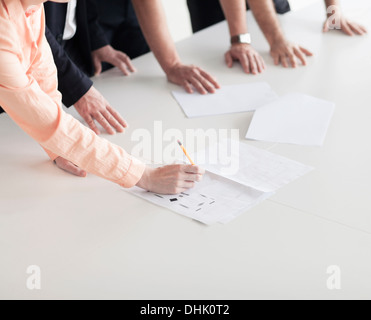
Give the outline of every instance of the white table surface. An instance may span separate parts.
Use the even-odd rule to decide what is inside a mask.
[[[336,111],[324,147],[317,148],[249,141],[245,142],[315,167],[315,171],[284,188],[272,198],[229,224],[208,227],[132,196],[118,186],[93,176],[83,179],[73,177],[59,170],[51,164],[39,146],[28,137],[6,116],[0,117],[0,222],[0,298],[43,299],[75,298],[152,299],[179,299],[318,298],[322,299],[371,298],[371,206],[370,202],[371,154],[369,139],[371,135],[370,81],[371,63],[371,42],[369,36],[348,38],[339,33],[321,34],[324,15],[323,5],[319,3],[305,10],[285,15],[280,19],[290,39],[301,43],[314,50],[316,54],[307,67],[289,70],[274,66],[268,52],[268,47],[250,14],[249,23],[256,47],[266,58],[269,70],[256,77],[244,75],[238,65],[230,70],[224,66],[223,57],[228,41],[226,24],[222,23],[178,44],[179,51],[184,61],[202,66],[216,76],[223,85],[267,80],[279,94],[301,92],[336,102]],[[243,140],[252,117],[251,113],[188,120],[170,94],[177,87],[168,83],[151,53],[134,61],[140,72],[129,78],[122,77],[115,69],[95,79],[95,85],[128,120],[131,126],[125,134],[106,138],[130,150],[135,144],[130,138],[135,129],[143,128],[153,131],[154,120],[162,120],[164,129],[175,128],[184,132],[190,128],[238,129]],[[363,0],[343,1],[351,18],[358,19],[371,29],[371,2]],[[29,291],[26,287],[28,265],[40,265],[42,290]],[[333,265],[340,266],[342,273],[342,289],[332,291],[327,288],[327,268]]]

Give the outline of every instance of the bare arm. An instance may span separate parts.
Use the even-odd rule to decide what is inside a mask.
[[[244,0],[220,0],[225,16],[227,20],[231,36],[239,34],[247,33],[248,29],[246,19],[246,12],[247,8]]]
[[[233,44],[230,49],[225,55],[226,65],[231,68],[233,65],[233,61],[239,61],[241,64],[245,72],[249,74],[255,74],[263,72],[265,69],[265,63],[262,57],[255,50],[250,44]],[[231,37],[237,35],[246,34],[248,30],[246,18],[246,11],[247,9],[245,0],[220,0],[225,16],[227,20]]]
[[[333,5],[340,6],[340,4],[338,0],[325,0],[325,4],[327,9],[328,7]]]
[[[192,87],[196,88],[200,93],[205,94],[208,92],[213,93],[219,86],[216,80],[200,68],[193,66],[187,66],[183,64],[178,54],[167,24],[166,17],[161,0],[133,0],[133,4],[141,27],[148,44],[162,68],[167,75],[169,80],[174,83],[183,86],[187,92],[192,93],[193,91]]]
[[[248,2],[251,9],[261,29],[271,46],[274,42],[283,41],[285,40],[285,36],[283,32],[276,13],[273,1],[271,0],[249,0]]]
[[[313,54],[305,49],[295,44],[290,43],[286,38],[279,22],[275,8],[272,0],[248,0],[249,5],[259,25],[271,47],[271,55],[273,58],[276,65],[282,64],[285,67],[289,67],[289,63],[293,68],[297,67],[297,59],[299,59],[303,65],[307,64],[306,56],[310,56]]]
[[[176,49],[167,25],[166,16],[162,6],[161,1],[153,0],[133,0],[133,4],[139,21],[143,32],[146,38],[147,42],[157,59],[159,63],[165,72],[166,74],[174,65],[181,63],[181,61]]]

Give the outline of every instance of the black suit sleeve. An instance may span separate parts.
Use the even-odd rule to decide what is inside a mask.
[[[76,103],[80,98],[84,96],[92,86],[93,82],[75,65],[58,42],[56,40],[52,33],[46,27],[46,37],[52,50],[54,60],[58,70],[58,79],[59,85],[58,90],[62,93],[64,106],[65,105],[69,107]]]
[[[104,31],[101,27],[99,21],[99,16],[98,9],[94,1],[90,0],[86,0],[86,6],[88,25],[88,29],[90,41],[91,49],[93,51],[101,48],[107,45],[109,45],[109,43],[105,35]]]

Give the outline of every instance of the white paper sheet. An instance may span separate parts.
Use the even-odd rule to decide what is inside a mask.
[[[288,159],[234,140],[225,140],[210,148],[200,157],[200,153],[194,155],[195,159],[203,158],[207,160],[206,164],[199,164],[208,170],[201,182],[196,184],[195,188],[176,196],[169,196],[151,193],[136,187],[131,189],[131,193],[153,203],[171,210],[177,213],[209,225],[217,223],[227,223],[270,197],[280,188],[311,171],[312,168]],[[224,165],[228,156],[233,166]],[[216,154],[215,158],[211,157]]]
[[[225,140],[217,145],[211,147],[207,150],[205,155],[206,163],[205,168],[209,171],[244,185],[263,192],[276,192],[281,188],[312,171],[312,167],[300,163],[264,150],[260,149],[238,141],[230,140]],[[194,157],[198,158],[197,153]]]
[[[200,93],[189,94],[183,91],[174,91],[173,96],[181,107],[188,118],[200,117],[252,111],[261,106],[276,100],[279,99],[277,95],[271,88],[268,83],[262,82],[258,82],[258,83],[224,86],[214,94],[201,95]]]
[[[207,172],[204,177],[202,182],[198,183],[195,188],[179,195],[173,196],[163,195],[151,193],[137,187],[131,189],[130,192],[146,200],[171,210],[177,213],[201,222],[208,225],[214,224],[218,222],[223,223],[229,222],[241,214],[246,212],[253,207],[272,195],[272,194],[259,191],[242,185],[230,180],[214,174]]]
[[[246,136],[247,139],[258,140],[273,142],[313,146],[323,146],[328,129],[335,109],[334,103],[319,99],[306,95],[294,93],[284,96],[278,100],[258,109],[255,113]]]

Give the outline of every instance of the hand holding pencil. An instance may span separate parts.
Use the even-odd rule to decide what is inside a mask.
[[[191,165],[180,164],[170,165],[155,169],[147,167],[142,177],[137,186],[152,192],[160,194],[179,194],[190,189],[194,188],[196,183],[201,181],[205,172],[205,170],[196,165],[180,141],[178,142],[184,153],[189,160]]]

